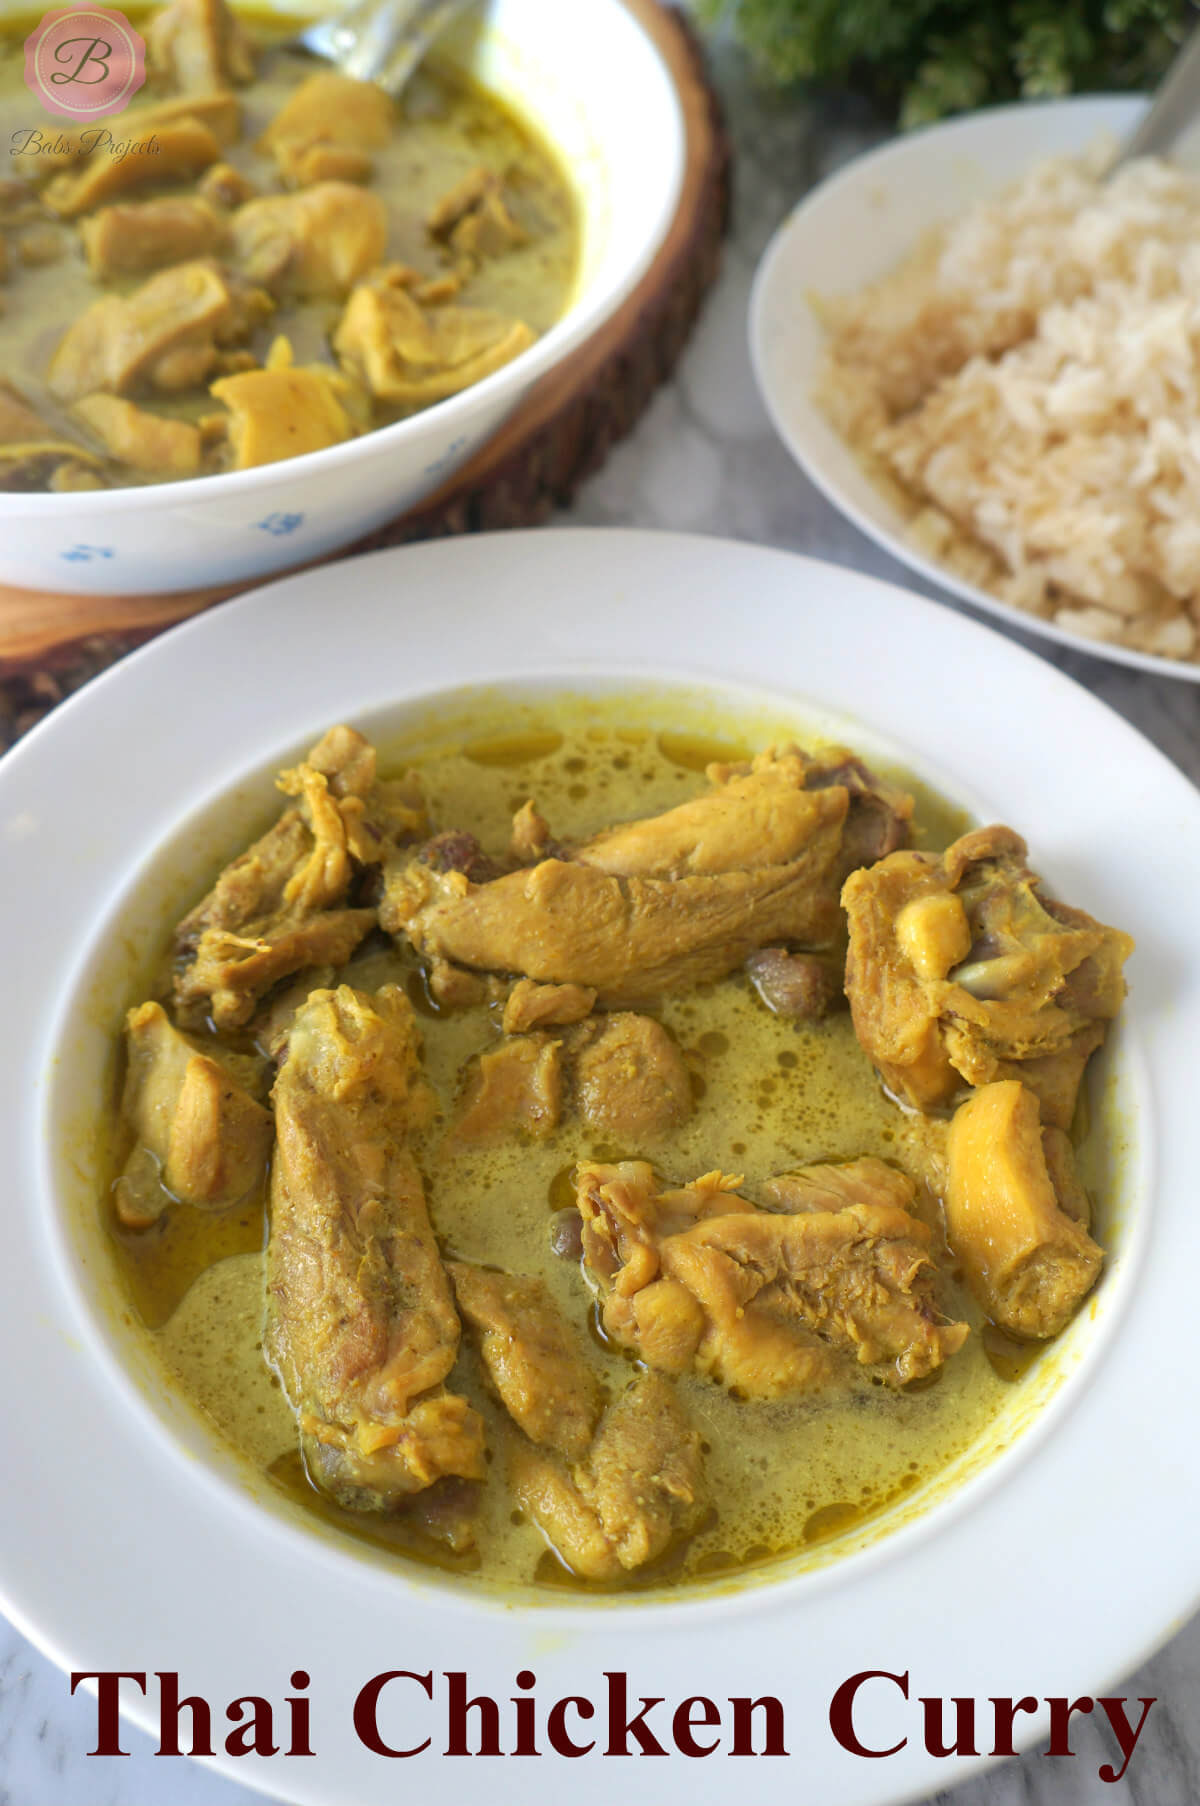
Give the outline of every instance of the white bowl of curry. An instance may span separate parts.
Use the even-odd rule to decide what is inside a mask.
[[[1055,898],[1013,827],[971,827],[960,803],[898,773],[868,725],[839,734],[795,712],[694,695],[662,683],[656,690],[519,683],[356,716],[310,738],[249,789],[254,808],[220,800],[154,852],[101,943],[148,948],[119,998],[111,959],[106,1036],[119,1081],[99,1183],[106,1261],[158,1359],[289,1510],[492,1590],[685,1591],[871,1543],[906,1500],[951,1490],[1072,1357],[1105,1264],[1113,1186],[1084,1101],[1124,998],[1130,936]]]
[[[947,1770],[911,1736],[903,1755],[865,1768],[824,1733],[828,1701],[865,1666],[910,1677],[914,1697],[1078,1696],[1130,1669],[1200,1593],[1188,1535],[1194,1457],[1146,1386],[1191,1346],[1189,1243],[1197,1135],[1189,1054],[1200,976],[1179,897],[1200,868],[1195,794],[1145,742],[1045,664],[970,622],[853,574],[757,548],[647,534],[541,532],[410,548],[276,584],[164,637],[58,712],[0,768],[0,829],[21,854],[23,881],[3,896],[12,1019],[43,1025],[32,1049],[9,1037],[0,1096],[12,1176],[5,1348],[40,1381],[5,1395],[6,1436],[39,1454],[39,1485],[10,1488],[3,1598],[65,1666],[133,1666],[153,1633],[207,1698],[226,1697],[232,1619],[246,1676],[269,1676],[303,1649],[315,1699],[338,1699],[304,1783],[312,1801],[379,1797],[379,1762],[354,1737],[348,1702],[373,1674],[466,1671],[474,1694],[591,1698],[624,1675],[630,1697],[778,1697],[818,1798],[872,1804],[943,1785]],[[830,889],[847,861],[850,1009],[812,1020],[841,941]],[[213,687],[210,711],[181,720],[133,786],[127,773],[186,683]],[[867,1265],[830,1261],[831,1322],[803,1321],[814,1250],[846,1254],[850,1217]],[[374,1283],[403,1269],[426,1310],[380,1340]],[[371,1259],[349,1263],[329,1238],[351,1186],[366,1203]],[[217,1160],[178,1137],[191,1108],[243,1126]],[[588,936],[600,898],[629,898],[631,934]],[[462,1781],[436,1759],[420,1765],[422,1798],[452,1802]],[[299,996],[285,964],[318,950],[331,971]],[[543,1384],[517,1390],[527,1335],[546,1351]],[[794,1796],[794,1765],[762,1766],[764,1799]],[[46,1397],[71,1400],[70,1436],[46,1434]],[[742,1273],[741,1319],[704,1275]],[[107,1551],[103,1562],[56,1562],[65,1537]],[[529,1797],[549,1798],[565,1772],[547,1754]],[[517,1104],[527,1120],[497,1143],[488,1118]],[[724,937],[704,932],[715,898],[734,905]],[[760,612],[754,637],[729,599],[751,592]],[[653,939],[668,897],[687,934]],[[1039,1637],[1028,1626],[1050,1592],[1062,1607]],[[280,1155],[262,1184],[263,1111]],[[736,852],[748,819],[767,867]],[[554,935],[527,932],[564,895]],[[932,1627],[913,1602],[954,1600]]]
[[[635,287],[671,219],[681,180],[684,126],[658,51],[619,0],[496,0],[454,27],[398,103],[283,45],[302,8],[285,4],[239,16],[189,0],[172,0],[138,20],[147,43],[148,82],[127,109],[91,127],[51,117],[22,83],[22,29],[0,35],[0,127],[11,152],[0,188],[0,229],[6,277],[0,340],[0,581],[81,594],[168,591],[268,574],[346,546],[431,493],[479,448],[537,379],[595,330]]]

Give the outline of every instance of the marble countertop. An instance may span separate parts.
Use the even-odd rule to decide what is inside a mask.
[[[718,534],[801,551],[933,593],[841,519],[798,472],[771,430],[755,391],[745,345],[745,322],[752,272],[770,234],[805,189],[871,140],[870,120],[851,105],[820,112],[755,92],[735,51],[719,45],[714,57],[717,82],[728,108],[738,161],[736,223],[723,274],[673,382],[663,389],[641,424],[561,518],[563,524],[630,525]],[[0,1618],[0,1806],[248,1806],[260,1796],[189,1763],[157,1763],[150,1740],[128,1729],[129,1761],[87,1759],[94,1709],[81,1698],[72,1702],[65,1677]],[[1034,1754],[1002,1764],[953,1791],[954,1806],[1187,1806],[1200,1803],[1200,1622],[1198,1617],[1115,1691],[1159,1701],[1123,1780],[1104,1785],[1096,1772],[1113,1754],[1093,1720],[1076,1720],[1074,1762]],[[1193,779],[1200,782],[1200,685],[1160,679],[1059,649],[1013,630],[1013,635],[1058,665],[1146,734]],[[940,1793],[920,1806],[938,1806],[950,1796]]]

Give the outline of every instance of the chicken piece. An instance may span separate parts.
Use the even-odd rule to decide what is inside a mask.
[[[169,77],[183,94],[204,94],[253,81],[255,70],[253,42],[223,0],[172,0],[154,16],[147,30],[147,42],[152,69]]]
[[[358,793],[366,797],[361,840],[357,856],[370,863],[384,864],[411,848],[412,844],[428,833],[429,821],[421,777],[417,771],[408,770],[395,777],[375,777]],[[368,751],[374,771],[375,753],[360,736],[354,735]]]
[[[562,849],[554,842],[548,823],[529,798],[514,815],[509,847],[510,855],[515,864],[530,865],[550,855],[560,856]]]
[[[466,284],[467,276],[463,270],[446,272],[438,276],[413,284],[413,296],[421,306],[439,306],[456,298]]]
[[[829,748],[809,766],[807,780],[810,790],[834,786],[847,789],[850,798],[843,840],[841,879],[860,867],[867,866],[908,844],[914,800],[910,794],[878,777],[854,755],[843,748]]]
[[[844,1005],[843,973],[828,956],[790,952],[783,947],[764,948],[752,954],[745,963],[745,970],[761,1000],[774,1014],[795,1019],[818,1020]]]
[[[396,123],[395,101],[376,83],[361,81],[330,69],[310,74],[291,94],[260,137],[258,148],[267,153],[275,152],[281,144],[310,143],[333,143],[368,150],[382,149],[390,142]]]
[[[832,790],[811,791],[806,787],[811,762],[795,749],[768,750],[744,768],[710,767],[718,776],[712,790],[661,814],[605,830],[575,849],[576,859],[612,875],[678,879],[734,872],[757,872],[766,867],[786,865],[804,856],[815,841],[825,850],[830,825],[844,822],[847,806]]]
[[[1042,1129],[1037,1097],[1016,1079],[984,1084],[959,1106],[951,1124],[948,1143],[948,1184],[945,1201],[947,1237],[984,1312],[1000,1327],[1018,1336],[1040,1339],[1056,1336],[1074,1315],[1099,1275],[1104,1253],[1087,1232],[1087,1202],[1074,1170],[1069,1143],[1061,1131]],[[1052,1175],[1048,1151],[1064,1195],[1059,1197]]]
[[[564,1563],[583,1579],[607,1583],[654,1560],[696,1529],[705,1507],[701,1446],[668,1382],[653,1373],[640,1375],[605,1412],[588,1456],[569,1470],[560,1461],[522,1441],[510,1453],[509,1480],[518,1503],[537,1523]]]
[[[843,798],[829,791],[831,814],[827,827],[792,864],[673,880],[617,877],[578,862],[554,859],[475,885],[460,873],[435,874],[420,861],[387,873],[379,922],[389,933],[405,935],[425,958],[442,957],[473,969],[520,974],[541,982],[582,985],[594,989],[602,1006],[634,1006],[724,975],[760,946],[788,938],[819,947],[833,939],[841,925],[837,904],[825,881],[837,851]]]
[[[463,390],[503,366],[533,344],[536,336],[526,324],[490,310],[449,305],[424,312],[401,282],[384,280],[364,283],[355,288],[333,337],[334,350],[345,366],[378,399],[394,407],[418,408]]]
[[[160,416],[115,396],[100,393],[85,397],[74,404],[70,412],[98,438],[112,458],[133,469],[180,479],[199,473],[201,461],[201,438],[198,428],[186,421]]]
[[[430,839],[421,847],[417,856],[422,864],[437,873],[461,873],[473,883],[480,884],[488,882],[501,874],[503,868],[485,852],[475,836],[464,830],[444,830]]]
[[[447,1012],[481,1005],[488,1000],[489,984],[494,982],[442,960],[434,960],[426,973],[426,983],[429,994],[440,1010]]]
[[[348,145],[319,143],[306,145],[287,141],[277,147],[276,160],[284,185],[290,189],[299,189],[330,181],[363,184],[369,182],[374,172],[374,161],[368,153]]]
[[[1091,1221],[1091,1202],[1076,1169],[1074,1145],[1066,1131],[1048,1125],[1041,1132],[1042,1150],[1048,1173],[1059,1207],[1067,1216],[1087,1229]]]
[[[139,274],[188,259],[200,258],[222,251],[229,237],[228,221],[210,204],[197,196],[173,196],[106,207],[79,225],[90,274],[98,281]]]
[[[705,769],[711,784],[725,787],[738,778],[751,778],[760,770],[779,765],[778,775],[811,791],[835,788],[847,792],[847,804],[838,885],[850,871],[908,844],[914,801],[911,795],[876,775],[854,754],[839,746],[825,746],[818,756],[789,745],[779,750],[771,749],[754,760],[731,763],[714,762]]]
[[[590,1445],[603,1402],[600,1385],[587,1361],[579,1337],[568,1326],[539,1279],[508,1274],[451,1261],[447,1266],[461,1316],[478,1337],[481,1358],[491,1383],[510,1417],[533,1443],[550,1448],[572,1460],[583,1459]]]
[[[520,979],[512,988],[505,1002],[502,1024],[504,1035],[522,1034],[536,1028],[549,1028],[576,1023],[589,1015],[595,1003],[595,992],[588,987],[572,984],[563,985],[539,984],[527,979]]]
[[[380,197],[350,183],[329,180],[290,195],[271,195],[250,201],[234,212],[232,225],[236,257],[249,278],[291,298],[341,298],[383,259],[387,236],[387,209]]]
[[[173,1200],[219,1210],[248,1197],[263,1180],[274,1133],[270,1112],[257,1102],[220,1061],[200,1051],[173,1027],[159,1003],[149,1002],[129,1011],[126,1020],[127,1068],[120,1114],[138,1142],[113,1190],[118,1216],[127,1227],[147,1227]]]
[[[49,389],[61,401],[72,402],[98,391],[126,396],[150,389],[170,393],[197,386],[217,367],[223,347],[243,341],[272,307],[269,298],[226,274],[215,264],[202,259],[161,271],[129,295],[107,295],[91,304],[66,330],[54,354],[47,377]]]
[[[97,466],[100,460],[85,447],[67,439],[37,413],[16,388],[0,377],[0,488],[23,491],[43,487],[56,467],[61,467],[64,460]]]
[[[214,89],[207,91],[166,97],[137,106],[122,115],[122,135],[131,139],[153,136],[184,119],[196,121],[206,127],[224,148],[236,144],[241,134],[242,106],[237,97],[227,89]]]
[[[567,1033],[573,1102],[588,1129],[627,1147],[658,1141],[689,1119],[694,1103],[689,1073],[678,1047],[661,1024],[650,1017],[629,1011],[586,1021]]]
[[[0,227],[16,227],[35,224],[41,217],[41,210],[36,190],[30,180],[16,177],[0,178]]]
[[[348,383],[334,370],[323,366],[293,367],[290,342],[280,338],[272,348],[265,367],[225,377],[209,386],[211,395],[230,409],[229,438],[232,469],[245,469],[320,450],[352,438],[357,430],[345,404],[352,399]]]
[[[277,1063],[284,1055],[296,1014],[314,990],[336,988],[336,969],[330,965],[307,968],[293,980],[282,984],[271,993],[249,1024],[249,1033],[265,1057]]]
[[[15,445],[43,440],[51,436],[50,428],[27,400],[8,382],[0,377],[0,445]]]
[[[42,268],[61,261],[68,252],[69,241],[63,229],[52,225],[33,226],[21,233],[16,242],[17,253],[22,266],[29,268]]]
[[[57,464],[47,481],[46,487],[49,492],[72,494],[88,491],[104,490],[111,486],[104,474],[95,466],[85,461],[86,454],[75,453],[71,458]]]
[[[448,243],[456,252],[478,259],[502,255],[509,250],[528,242],[529,235],[512,215],[505,200],[500,176],[485,167],[479,167],[472,171],[434,205],[427,217],[426,224],[431,236]]]
[[[936,1272],[929,1257],[930,1232],[910,1211],[913,1183],[879,1161],[864,1159],[839,1167],[804,1169],[790,1180],[812,1179],[814,1201],[792,1215],[760,1210],[736,1193],[740,1180],[713,1172],[682,1191],[660,1192],[651,1167],[637,1160],[612,1166],[581,1164],[577,1180],[585,1265],[603,1289],[603,1324],[610,1335],[661,1371],[680,1373],[693,1369],[747,1397],[770,1398],[813,1392],[865,1366],[893,1385],[929,1374],[961,1346],[968,1328],[947,1321],[936,1304]]]
[[[344,724],[337,724],[328,730],[308,754],[308,763],[325,775],[332,795],[342,804],[349,798],[365,798],[373,807],[383,784],[403,789],[403,803],[411,823],[422,806],[419,774],[407,773],[398,780],[379,780],[377,754],[371,743],[356,730]]]
[[[877,1205],[884,1204],[899,1209],[908,1209],[914,1197],[913,1183],[902,1171],[872,1157],[865,1157],[854,1161],[839,1163],[818,1163],[769,1178],[760,1187],[770,1209],[795,1214],[816,1211],[838,1211],[852,1204]]]
[[[477,166],[459,181],[431,207],[426,216],[426,229],[435,239],[445,239],[459,222],[470,212],[478,207],[488,195],[499,187],[499,177],[485,166]]]
[[[223,162],[211,166],[196,185],[195,190],[197,197],[225,213],[231,212],[246,202],[256,197],[257,191],[253,183],[231,164]]]
[[[620,1013],[567,1027],[558,1037],[541,1030],[506,1037],[497,1048],[481,1054],[470,1070],[454,1135],[459,1142],[488,1142],[517,1133],[541,1139],[556,1128],[569,1105],[574,1106],[588,1129],[631,1146],[658,1140],[688,1119],[692,1108],[691,1082],[682,1055],[663,1027],[651,1018],[631,1013]]]
[[[345,1506],[385,1508],[445,1476],[483,1478],[483,1423],[465,1401],[443,1390],[458,1350],[460,1326],[427,1212],[420,1176],[407,1143],[411,1131],[427,1121],[431,1100],[419,1073],[417,1030],[411,1007],[397,986],[384,986],[372,999],[344,985],[335,991],[316,991],[296,1014],[273,1094],[277,1127],[267,1265],[268,1320],[266,1350],[298,1418],[307,1467],[314,1480]]]
[[[281,773],[275,786],[288,796],[301,796],[304,809],[288,809],[271,830],[224,870],[212,891],[181,924],[177,932],[184,941],[209,926],[236,930],[257,917],[274,914],[297,904],[306,909],[328,907],[344,898],[355,860],[369,861],[373,853],[362,837],[363,820],[376,789],[374,749],[353,729],[338,725],[313,746],[302,763]]]
[[[313,965],[341,966],[376,922],[374,909],[343,907],[356,871],[380,857],[379,837],[368,832],[376,788],[374,750],[353,730],[339,726],[322,738],[298,767],[281,773],[276,785],[287,795],[301,797],[300,807],[287,809],[275,825],[223,871],[212,891],[178,925],[175,935],[177,966],[174,984],[177,1006],[184,1022],[210,1014],[218,1028],[234,1027],[249,1020],[259,999],[281,979]]]
[[[248,925],[252,932],[242,935],[211,928],[201,932],[186,966],[175,982],[175,996],[181,1020],[199,1025],[207,1014],[218,1029],[236,1028],[250,1019],[259,1000],[281,980],[310,966],[328,963],[336,969],[346,963],[375,922],[374,911],[364,908],[329,908],[297,920],[275,918]]]
[[[976,1087],[1000,1078],[1019,1078],[1040,1097],[1047,1122],[1068,1128],[1084,1066],[1119,1009],[1125,988],[1120,969],[1134,946],[1130,938],[1077,910],[1039,896],[1040,879],[1026,865],[1026,845],[1010,828],[994,826],[973,831],[955,842],[940,859],[927,853],[899,852],[848,878],[843,894],[851,931],[846,982],[858,1040],[893,1091],[921,1110],[945,1107],[966,1084]]]
[[[395,125],[395,104],[381,87],[330,70],[312,74],[293,92],[260,139],[259,149],[273,154],[285,185],[296,188],[324,179],[365,181],[374,167],[369,153],[388,145]]]
[[[513,215],[498,185],[482,201],[463,216],[449,234],[449,246],[461,256],[479,262],[487,258],[498,257],[529,242],[531,236]]]
[[[55,493],[73,493],[77,491],[103,489],[109,486],[97,462],[87,462],[94,455],[66,441],[55,441],[31,444],[0,446],[0,490],[17,493],[29,493],[45,489]]]
[[[81,170],[57,174],[43,187],[43,203],[62,218],[73,219],[136,189],[190,180],[221,159],[221,143],[211,129],[199,119],[187,116],[159,125],[150,138],[137,141],[143,148],[132,148],[121,159],[110,155],[89,156]]]
[[[533,867],[466,889],[453,880],[437,885],[416,867],[388,873],[381,921],[390,932],[405,931],[420,950],[484,969],[517,972],[537,981],[582,984],[597,991],[604,1005],[637,1004],[668,991],[721,976],[762,945],[787,938],[814,947],[830,947],[842,933],[839,905],[843,828],[851,798],[847,786],[805,787],[812,762],[793,750],[767,753],[742,768],[712,768],[713,790],[661,815],[612,828],[582,844],[570,857],[545,856]],[[535,852],[548,842],[549,830],[528,804],[514,822],[514,843]]]
[[[547,1034],[537,1033],[505,1039],[498,1047],[480,1055],[469,1071],[453,1136],[459,1142],[489,1142],[519,1134],[539,1139],[551,1133],[560,1120],[563,1104],[563,1059],[561,1045]]]

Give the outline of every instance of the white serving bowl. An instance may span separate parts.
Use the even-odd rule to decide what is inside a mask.
[[[1200,667],[1084,637],[1004,603],[938,562],[911,541],[903,513],[869,477],[853,449],[840,437],[812,399],[825,334],[808,297],[854,293],[894,268],[927,232],[960,216],[972,205],[1012,184],[1039,159],[1082,151],[1104,137],[1120,140],[1132,130],[1147,103],[1140,97],[1095,96],[1001,107],[978,112],[888,142],[878,150],[856,158],[804,199],[777,231],[758,268],[750,308],[751,353],[760,390],[774,425],[798,464],[835,507],[863,532],[921,576],[1010,624],[1094,656],[1170,676],[1200,682]]]
[[[12,1033],[0,1040],[0,1124],[9,1198],[0,1286],[0,1441],[18,1454],[0,1469],[0,1606],[67,1670],[179,1670],[187,1689],[218,1704],[235,1692],[281,1693],[294,1666],[311,1672],[317,1755],[309,1761],[217,1759],[225,1772],[299,1806],[461,1806],[463,1773],[432,1750],[398,1776],[354,1735],[355,1692],[382,1671],[468,1672],[472,1692],[507,1703],[523,1669],[536,1674],[541,1714],[562,1695],[602,1698],[607,1673],[628,1673],[630,1696],[781,1697],[793,1760],[760,1764],[753,1785],[761,1806],[882,1806],[953,1785],[974,1765],[924,1751],[918,1697],[978,1699],[983,1730],[990,1697],[1094,1694],[1132,1667],[1200,1600],[1200,1547],[1193,1533],[1200,1451],[1180,1427],[1169,1376],[1186,1371],[1194,1336],[1195,1173],[1200,1157],[1192,1052],[1200,1000],[1200,958],[1181,896],[1200,888],[1200,799],[1185,779],[1127,725],[1048,664],[975,623],[861,575],[762,548],[673,535],[574,530],[464,537],[321,568],[199,616],[90,683],[0,762],[0,843],[23,876],[0,891],[0,936],[14,949],[5,992]],[[684,1594],[606,1598],[493,1593],[396,1562],[299,1518],[169,1384],[124,1301],[96,1204],[105,1177],[95,1115],[115,1094],[115,1029],[139,968],[225,855],[279,807],[270,774],[336,719],[385,737],[484,691],[484,712],[554,694],[653,696],[668,725],[704,728],[692,711],[734,709],[749,740],[764,745],[786,722],[900,762],[976,818],[1013,820],[1054,888],[1136,935],[1129,1005],[1105,1054],[1113,1107],[1104,1113],[1106,1274],[1091,1303],[1018,1387],[989,1435],[884,1518],[774,1568]],[[600,1806],[613,1792],[602,1743],[589,1760],[476,1758],[470,1776],[498,1806]],[[887,1761],[862,1761],[830,1736],[827,1708],[838,1686],[863,1669],[911,1675],[911,1705],[883,1685],[864,1698],[858,1729],[878,1750],[909,1741]],[[695,1763],[679,1757],[620,1767],[622,1806],[682,1806],[698,1797]],[[155,1682],[147,1700],[128,1687],[128,1710],[153,1727]],[[1045,1713],[1027,1719],[1020,1741],[1044,1735]],[[178,708],[189,690],[207,698],[204,710]],[[743,597],[754,596],[756,632],[747,633]]]
[[[0,493],[0,582],[35,589],[82,594],[169,592],[268,575],[317,559],[350,544],[431,494],[484,443],[536,382],[593,333],[624,301],[644,274],[673,217],[682,181],[685,146],[684,119],[666,67],[650,38],[620,0],[488,0],[486,7],[448,32],[438,50],[524,119],[553,147],[574,188],[581,222],[581,251],[573,298],[562,318],[523,355],[472,387],[410,418],[334,448],[254,469],[165,484],[68,495]],[[315,11],[310,0],[277,0],[272,10],[301,18]]]

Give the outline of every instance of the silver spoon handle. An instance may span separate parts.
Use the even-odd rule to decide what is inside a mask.
[[[1121,149],[1113,167],[1118,167],[1133,158],[1160,154],[1169,150],[1179,137],[1200,114],[1200,27],[1195,27],[1177,55],[1141,122]]]
[[[376,82],[390,92],[399,93],[435,38],[471,0],[360,0],[334,19],[324,22],[299,35],[300,41],[313,53],[333,62],[346,74],[360,80]]]

